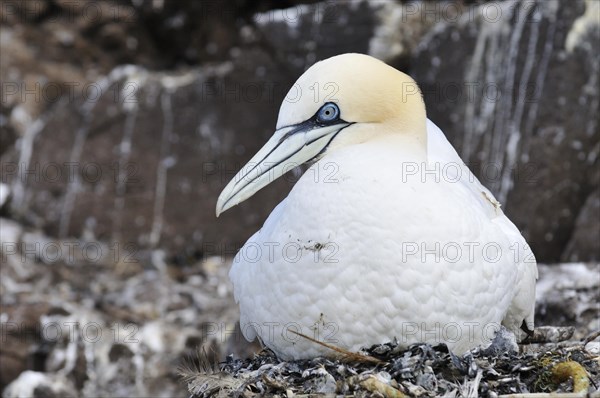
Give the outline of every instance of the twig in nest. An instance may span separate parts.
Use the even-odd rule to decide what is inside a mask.
[[[216,354],[213,348],[208,353],[205,346],[200,346],[196,353],[189,354],[177,368],[177,372],[184,381],[189,381],[199,374],[214,374],[220,371],[219,365],[216,359]]]
[[[261,377],[262,381],[269,387],[275,390],[286,391],[287,387],[286,385],[274,378],[270,378],[267,374],[262,374]]]
[[[198,349],[196,354],[189,355],[185,361],[178,367],[177,372],[188,385],[188,390],[193,394],[197,395],[210,396],[224,389],[228,391],[233,391],[239,389],[243,384],[243,380],[236,379],[231,375],[224,373],[220,369],[215,350],[211,347],[208,353],[204,346]]]
[[[535,328],[532,335],[527,337],[521,344],[547,343],[551,342],[556,343],[567,340],[573,336],[575,329],[574,327],[566,327],[544,326]]]
[[[291,332],[295,334],[312,342],[332,350],[342,355],[341,359],[348,362],[350,361],[363,362],[369,363],[380,364],[385,363],[378,359],[371,356],[366,355],[362,355],[348,351],[330,344],[319,341],[311,337],[305,335],[299,332],[293,331],[295,330],[287,329]]]
[[[583,342],[583,346],[585,347],[588,343],[594,340],[599,337],[600,337],[600,330],[593,332],[586,337]]]

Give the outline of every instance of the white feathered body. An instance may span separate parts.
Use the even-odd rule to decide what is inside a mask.
[[[334,354],[331,350],[298,335],[294,331],[326,343],[352,351],[375,344],[396,340],[403,345],[419,342],[446,343],[455,354],[489,343],[501,323],[516,332],[524,321],[532,329],[537,268],[534,259],[518,229],[508,220],[491,194],[471,173],[438,128],[428,120],[428,149],[426,163],[390,138],[374,140],[342,148],[328,154],[310,168],[236,256],[230,273],[236,301],[240,304],[242,331],[248,340],[257,337],[283,359],[295,359]]]

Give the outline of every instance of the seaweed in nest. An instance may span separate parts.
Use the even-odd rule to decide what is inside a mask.
[[[475,350],[461,357],[457,357],[450,353],[444,345],[432,346],[425,344],[417,344],[404,349],[395,342],[374,346],[352,356],[342,355],[336,359],[320,358],[297,361],[281,361],[267,348],[251,359],[236,360],[229,356],[216,373],[213,366],[211,375],[219,376],[212,388],[190,390],[193,397],[245,396],[265,395],[288,396],[295,394],[313,394],[317,395],[340,394],[347,396],[378,396],[387,397],[451,395],[456,396],[489,396],[514,394],[535,397],[535,393],[563,393],[578,392],[585,395],[585,391],[596,394],[600,377],[600,365],[598,356],[586,351],[581,341],[522,346],[521,353],[511,352],[497,353],[486,350]],[[208,385],[204,382],[192,386]]]

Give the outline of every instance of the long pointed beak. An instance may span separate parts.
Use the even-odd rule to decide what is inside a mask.
[[[244,201],[252,196],[258,191],[292,169],[317,157],[328,145],[337,133],[352,123],[342,121],[332,125],[320,126],[307,122],[297,125],[282,128],[276,131],[272,137],[236,175],[228,184],[221,193],[217,201],[216,212],[217,217],[226,210]]]

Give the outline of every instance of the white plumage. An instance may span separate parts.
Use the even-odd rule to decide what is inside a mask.
[[[283,164],[319,159],[298,181],[286,199],[275,208],[261,229],[252,236],[234,259],[230,275],[241,314],[240,324],[245,337],[251,340],[257,336],[283,360],[336,355],[333,351],[293,332],[351,351],[396,339],[402,344],[444,342],[457,354],[491,342],[501,323],[518,334],[523,323],[533,330],[536,263],[519,231],[503,213],[492,194],[473,176],[438,127],[426,119],[420,94],[408,98],[416,86],[409,77],[372,58],[354,53],[328,59],[311,67],[297,82],[298,87],[336,82],[337,97],[316,101],[306,98],[282,104],[276,134],[223,191],[217,207],[217,214],[245,199],[290,168],[282,169]],[[340,114],[330,119],[337,108]]]

